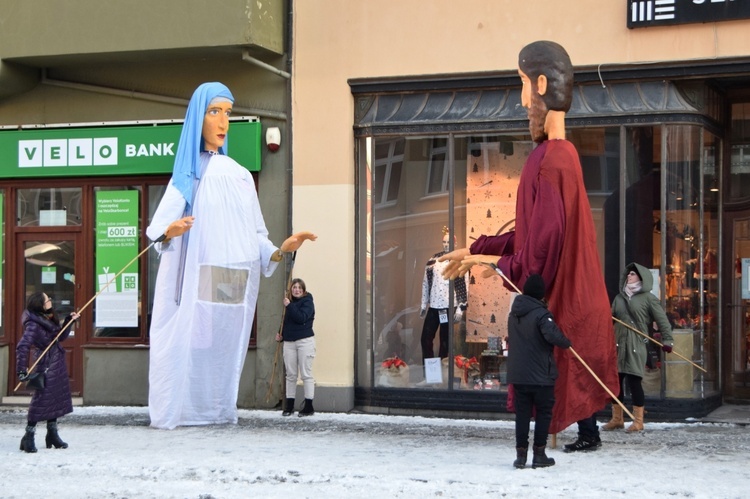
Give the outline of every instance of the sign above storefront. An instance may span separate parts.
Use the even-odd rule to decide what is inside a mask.
[[[53,128],[4,131],[0,132],[0,178],[63,177],[102,175],[163,174],[172,172],[177,145],[182,128],[182,124],[153,125],[87,127],[83,128]],[[227,142],[227,154],[250,171],[260,171],[261,161],[261,123],[254,119],[250,121],[233,121],[230,126]]]
[[[628,16],[627,27],[631,28],[725,21],[744,19],[750,18],[750,1],[746,0],[628,0]]]

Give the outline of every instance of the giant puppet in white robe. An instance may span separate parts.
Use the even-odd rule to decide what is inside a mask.
[[[283,251],[295,251],[305,239],[316,239],[311,233],[300,233],[287,239],[279,250],[269,239],[252,176],[246,169],[224,154],[229,112],[233,98],[228,89],[220,83],[205,83],[196,90],[190,102],[177,151],[173,176],[147,230],[148,237],[155,241],[166,235],[167,241],[155,244],[161,259],[155,287],[150,334],[149,407],[151,426],[168,430],[181,425],[236,423],[239,380],[246,355],[258,296],[260,275],[269,277],[277,267]]]

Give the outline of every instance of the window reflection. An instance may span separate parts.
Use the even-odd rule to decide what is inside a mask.
[[[746,102],[732,103],[731,110],[731,122],[730,165],[729,200],[738,201],[750,197],[750,103]]]
[[[17,189],[16,223],[20,226],[27,227],[34,226],[60,226],[81,225],[81,188],[36,188],[34,189]]]

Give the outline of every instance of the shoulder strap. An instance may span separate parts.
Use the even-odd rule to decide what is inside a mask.
[[[624,298],[621,294],[618,294],[618,297],[622,299],[625,303],[628,314],[630,316],[631,322],[635,325],[633,326],[638,327],[638,323],[635,320],[629,305],[629,300]],[[650,327],[646,328],[649,330],[647,334],[651,335],[650,334]]]

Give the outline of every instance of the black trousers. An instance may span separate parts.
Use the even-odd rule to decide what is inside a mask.
[[[421,343],[423,359],[431,358],[435,358],[433,344],[436,332],[439,327],[440,333],[440,339],[439,354],[440,358],[446,358],[448,355],[449,321],[441,324],[439,316],[440,312],[447,314],[447,309],[437,309],[429,308],[426,313],[421,336]]]
[[[528,448],[528,437],[533,409],[536,409],[533,445],[538,447],[546,445],[555,400],[554,393],[554,386],[532,385],[525,385],[513,384],[515,398],[514,402],[516,413],[515,419],[516,447]]]
[[[635,375],[623,373],[618,373],[620,385],[620,393],[618,398],[622,403],[625,390],[625,384],[627,383],[632,400],[633,406],[643,407],[645,404],[645,396],[642,384],[642,378]]]
[[[594,439],[599,437],[599,432],[595,414],[592,414],[590,417],[577,421],[578,429],[578,433],[579,437],[584,437],[587,439]]]

